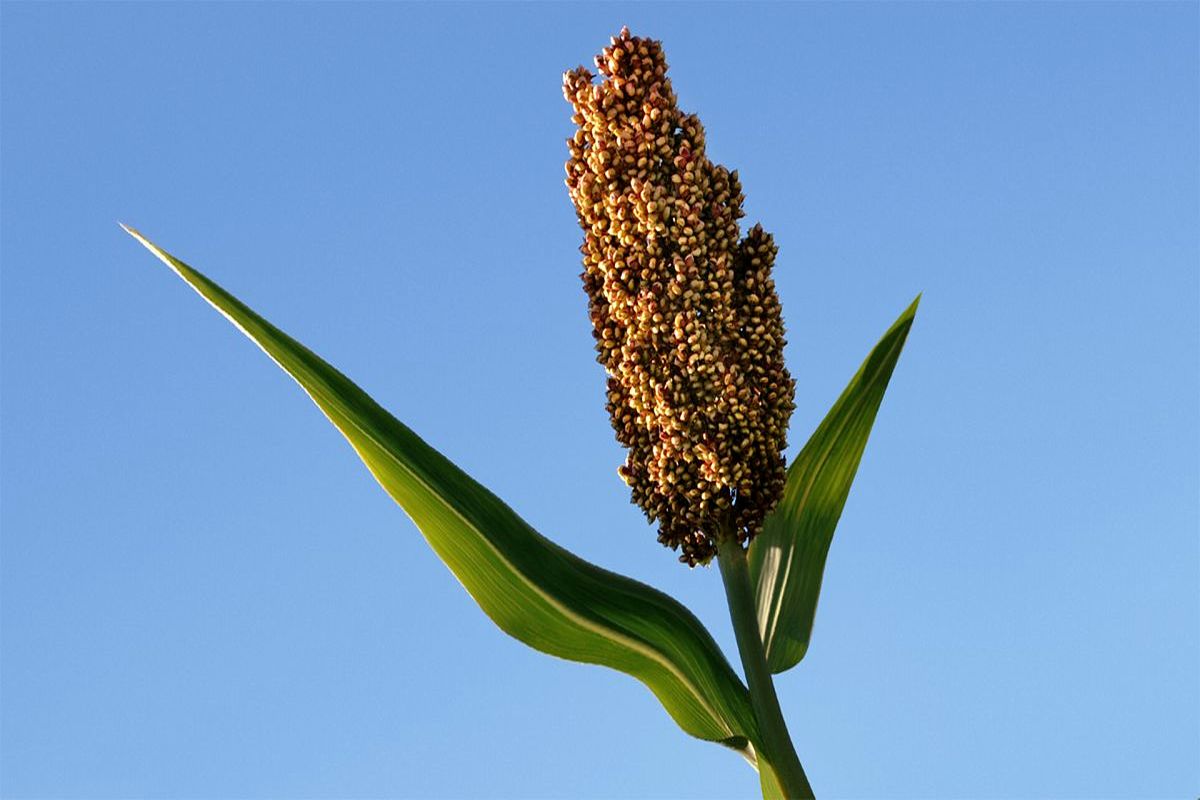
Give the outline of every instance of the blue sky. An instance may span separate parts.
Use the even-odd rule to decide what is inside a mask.
[[[832,549],[812,646],[804,662],[777,682],[798,750],[821,797],[1194,797],[1200,790],[1200,326],[1198,322],[1198,17],[1197,4],[531,5],[5,4],[0,13],[2,440],[0,455],[0,791],[6,797],[733,797],[754,791],[754,778],[740,758],[680,733],[647,690],[626,676],[539,655],[496,631],[294,384],[116,226],[125,220],[204,271],[339,367],[548,535],[589,559],[664,588],[697,611],[732,657],[733,640],[716,571],[683,569],[657,542],[620,483],[578,276],[578,229],[561,178],[570,123],[559,74],[591,57],[621,25],[664,40],[681,105],[705,120],[711,157],[741,171],[750,223],[760,219],[781,245],[777,271],[798,391],[791,450],[796,452],[879,335],[920,290],[925,294]]]

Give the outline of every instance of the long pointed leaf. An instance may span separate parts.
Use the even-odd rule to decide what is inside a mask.
[[[791,466],[783,500],[765,522],[763,531],[754,541],[749,552],[751,577],[755,587],[758,619],[771,671],[778,674],[799,663],[808,649],[828,551],[881,401],[916,314],[919,295],[882,337]]]
[[[464,473],[387,412],[346,377],[194,269],[164,251],[130,228],[125,228],[290,374],[352,445],[374,476],[411,518],[431,546],[485,612],[504,631],[536,649],[563,658],[611,667],[634,676],[651,690],[682,729],[698,738],[720,742],[740,750],[754,763],[753,749],[746,744],[758,738],[748,693],[707,630],[689,610],[662,592],[584,561],[537,533],[492,493]]]

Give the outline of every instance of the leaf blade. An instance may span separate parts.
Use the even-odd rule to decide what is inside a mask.
[[[377,404],[353,382],[199,272],[155,245],[134,229],[121,226],[160,259],[292,377],[349,442],[374,476],[411,518],[425,539],[489,617],[504,631],[536,649],[567,659],[608,666],[632,675],[648,687],[683,730],[699,738],[720,742],[743,752],[753,764],[753,749],[746,745],[758,737],[747,691],[706,629],[685,606],[653,588],[588,563],[541,536],[494,495],[455,466]]]
[[[920,300],[919,294],[877,343],[789,469],[784,498],[764,523],[763,532],[754,540],[749,552],[751,579],[755,588],[760,631],[772,674],[786,671],[803,659],[809,645],[828,550],[889,381],[914,320]]]

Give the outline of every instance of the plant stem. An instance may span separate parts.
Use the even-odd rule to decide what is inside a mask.
[[[753,743],[762,749],[782,788],[788,798],[813,798],[814,794],[790,738],[773,684],[758,626],[754,600],[751,588],[746,552],[731,535],[720,544],[718,562],[724,585],[735,635],[762,741]]]

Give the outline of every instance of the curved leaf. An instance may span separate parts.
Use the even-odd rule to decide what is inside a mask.
[[[127,227],[127,231],[154,253],[291,375],[346,438],[382,486],[403,507],[429,543],[487,615],[504,631],[538,650],[567,659],[607,666],[630,674],[648,686],[683,730],[694,736],[723,743],[739,750],[754,764],[753,749],[746,743],[758,737],[747,691],[702,623],[680,603],[649,586],[590,564],[538,534],[491,492],[469,477],[371,399],[349,379],[198,272]]]
[[[789,469],[785,494],[776,510],[765,520],[763,532],[753,541],[749,554],[752,581],[755,588],[759,626],[771,671],[778,674],[796,665],[804,656],[808,648],[829,547],[887,386],[914,319],[920,299],[919,295],[882,337]]]

